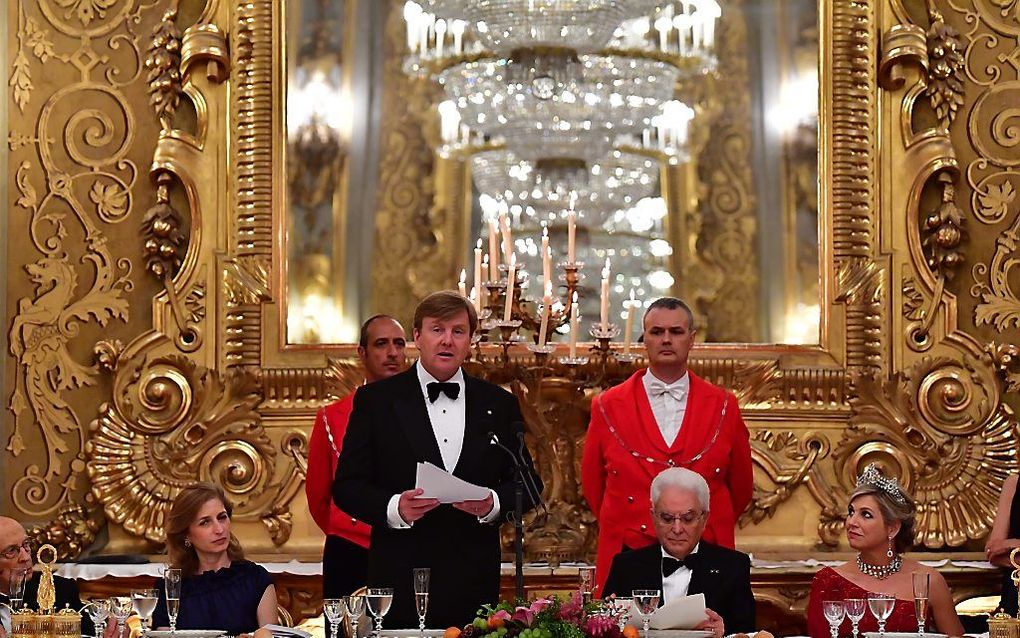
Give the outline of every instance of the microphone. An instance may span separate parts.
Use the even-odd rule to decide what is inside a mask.
[[[541,496],[541,492],[536,485],[534,477],[530,471],[521,474],[525,476],[529,489],[529,494],[533,497],[535,505],[540,505],[545,513],[548,515],[549,511]],[[515,422],[514,424],[518,441],[518,455],[521,460],[525,459],[526,446],[524,428],[524,422]]]
[[[490,445],[494,445],[498,447],[506,453],[510,457],[514,464],[515,468],[520,466],[520,463],[515,453],[506,446],[502,444],[498,437],[492,430],[487,433]]]

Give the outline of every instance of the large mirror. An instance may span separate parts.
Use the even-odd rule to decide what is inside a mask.
[[[602,271],[608,258],[607,303],[612,320],[625,326],[624,302],[632,293],[641,302],[672,293],[693,303],[702,339],[709,342],[816,344],[820,332],[818,92],[819,13],[816,0],[684,0],[617,3],[624,8],[585,20],[568,19],[573,0],[532,0],[523,16],[453,14],[444,1],[303,0],[286,4],[287,307],[287,343],[350,343],[362,318],[381,310],[408,319],[415,297],[431,288],[456,287],[463,268],[467,294],[475,285],[476,255],[506,264],[511,254],[530,275],[523,294],[541,300],[547,269],[559,304],[566,301],[560,279],[572,245],[574,261],[586,263],[578,290],[581,315],[599,317]],[[445,257],[433,261],[408,258],[423,246]],[[552,341],[565,339],[569,324],[553,333]],[[543,265],[543,243],[548,242],[552,257]],[[503,225],[513,238],[504,245]]]

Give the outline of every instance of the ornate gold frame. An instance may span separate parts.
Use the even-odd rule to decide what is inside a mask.
[[[966,192],[989,229],[1016,213],[1006,186],[1016,163],[1000,157],[984,138],[1010,148],[1013,134],[971,114],[966,132],[953,118],[1003,88],[969,68],[964,45],[1007,29],[977,1],[965,11],[949,1],[908,8],[898,0],[824,0],[820,4],[822,90],[819,210],[822,221],[823,341],[816,347],[709,345],[696,349],[693,364],[700,375],[735,391],[752,432],[756,479],[755,502],[742,519],[738,543],[758,555],[791,556],[841,545],[842,500],[862,464],[877,459],[896,471],[918,498],[920,543],[933,552],[963,546],[987,534],[1004,476],[1016,470],[1017,419],[1005,393],[1017,388],[1016,346],[979,328],[989,322],[1003,332],[1009,329],[1008,243],[963,235],[959,192]],[[250,552],[316,556],[321,542],[300,497],[309,427],[315,410],[361,381],[352,346],[300,347],[284,345],[280,321],[283,228],[282,103],[279,3],[268,0],[210,0],[195,23],[178,33],[176,2],[153,28],[149,56],[157,73],[150,88],[160,132],[152,164],[154,206],[142,222],[153,286],[151,328],[94,342],[104,398],[82,437],[82,458],[47,479],[70,495],[86,491],[110,525],[109,552],[145,549],[161,539],[163,514],[179,486],[197,476],[219,479],[237,501],[236,519]],[[450,272],[434,238],[459,234],[458,193],[435,186],[464,167],[434,159],[412,112],[426,97],[413,95],[401,105],[386,104],[392,127],[384,141],[378,218],[384,233],[397,232],[395,219],[410,206],[426,212],[408,234],[409,257],[433,272]],[[630,371],[620,366],[581,379],[556,366],[536,379],[531,355],[512,348],[508,362],[480,365],[474,371],[511,386],[521,397],[530,426],[550,428],[572,443],[569,450],[535,450],[561,481],[565,516],[584,511],[572,473],[591,395]],[[44,379],[47,364],[27,340],[13,364],[15,379]],[[959,294],[964,262],[987,245],[991,259],[974,262],[974,320],[963,315],[972,302]],[[13,311],[16,337],[32,322],[45,290],[27,287],[26,304]],[[26,211],[35,203],[31,167],[17,170],[12,191]],[[406,270],[376,273],[376,288],[384,291],[388,277],[410,276],[415,296],[434,288],[437,282]],[[44,410],[33,424],[54,441],[68,437]],[[566,539],[554,520],[547,525],[549,544],[531,546],[535,556]],[[959,23],[972,29],[963,37],[944,20],[939,7]],[[982,157],[1003,168],[979,180]],[[176,110],[178,100],[191,105],[193,126]],[[67,248],[76,258],[96,251],[84,243]],[[120,285],[109,257],[107,291]],[[71,397],[75,388],[58,386],[50,394]],[[17,456],[10,472],[20,473],[28,464]],[[97,529],[86,525],[76,547]],[[591,534],[573,546],[589,551]],[[50,527],[66,537],[68,523]],[[413,299],[398,298],[401,314]],[[970,166],[961,184],[962,156]]]

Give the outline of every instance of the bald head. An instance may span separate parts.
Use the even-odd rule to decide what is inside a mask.
[[[10,577],[13,570],[30,570],[33,565],[32,557],[26,543],[27,535],[25,530],[21,523],[10,517],[0,516],[0,591],[7,592],[9,588]]]

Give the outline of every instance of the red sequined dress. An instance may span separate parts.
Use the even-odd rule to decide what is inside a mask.
[[[832,568],[825,567],[816,574],[812,581],[807,615],[809,635],[813,638],[831,638],[830,628],[823,611],[823,601],[859,598],[865,600],[874,592],[869,592],[842,576]],[[917,632],[917,626],[913,600],[897,599],[892,613],[887,620],[885,628],[886,632]],[[878,632],[877,618],[866,607],[863,619],[859,622],[858,629],[862,637],[865,632]],[[849,618],[845,617],[837,633],[841,637],[850,637],[852,632],[852,624]],[[928,632],[933,631],[933,624],[929,617]]]

